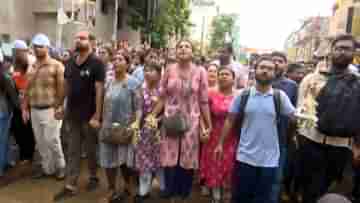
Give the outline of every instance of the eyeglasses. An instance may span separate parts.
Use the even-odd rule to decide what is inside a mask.
[[[335,47],[334,50],[336,52],[343,52],[350,53],[354,52],[354,48],[352,47],[338,46],[340,47]]]
[[[261,65],[256,68],[260,69],[265,70],[265,69],[269,71],[274,71],[275,69],[275,67],[271,66],[269,66]]]
[[[45,48],[45,46],[39,45],[33,45],[34,49],[41,49]]]
[[[284,60],[280,59],[272,59],[272,61],[276,64],[283,64],[286,62]]]

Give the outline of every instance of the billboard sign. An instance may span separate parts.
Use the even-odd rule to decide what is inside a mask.
[[[215,6],[215,1],[213,0],[193,0],[193,4],[194,6],[205,7],[210,7]]]

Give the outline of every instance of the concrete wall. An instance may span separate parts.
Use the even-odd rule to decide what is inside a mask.
[[[1,0],[0,17],[0,34],[10,34],[12,40],[18,38],[24,39],[28,38],[32,36],[34,32],[34,17],[32,11],[33,6],[32,1],[26,0]]]
[[[349,7],[354,7],[354,11],[353,24],[352,26],[353,32],[352,34],[359,38],[360,38],[360,24],[359,26],[360,18],[360,2],[356,2],[356,4],[354,0],[343,0],[343,4],[339,7],[334,16],[331,17],[330,26],[330,35],[333,36],[340,34],[346,33],[346,27],[348,19],[348,11]]]
[[[110,8],[109,6],[108,14],[105,14],[101,12],[101,6],[100,1],[97,1],[96,6],[96,24],[95,29],[94,31],[97,37],[103,41],[106,42],[110,41],[112,39],[113,31],[113,26],[115,17],[115,9],[113,4]],[[124,25],[122,29],[118,31],[117,35],[118,33],[117,39],[122,39],[127,40],[132,44],[136,44],[140,42],[140,33],[137,31],[132,30],[127,24],[126,15],[125,13],[123,24]]]
[[[127,16],[125,16],[124,19],[123,26],[124,24],[123,29],[119,30],[118,33],[118,39],[121,40],[128,40],[131,46],[132,45],[136,45],[140,43],[141,39],[140,32],[135,30],[131,29],[131,27],[127,25]]]
[[[33,11],[42,13],[45,12],[57,12],[59,1],[60,0],[26,0],[30,2],[30,1],[33,2]],[[67,11],[71,11],[72,1],[70,0],[63,0],[64,2],[64,10]],[[81,1],[79,0],[74,0],[74,2],[75,4]]]
[[[111,39],[112,37],[113,29],[113,25],[114,15],[115,11],[114,6],[108,9],[108,14],[106,14],[102,13],[101,8],[101,3],[100,1],[96,1],[96,18],[95,33],[98,38],[104,41],[107,41]]]
[[[11,27],[10,18],[11,20],[11,10],[13,7],[12,2],[5,0],[4,2],[4,0],[1,2],[0,11],[0,34],[4,34],[9,31],[10,31]]]
[[[56,42],[57,22],[56,12],[58,5],[58,0],[0,0],[0,41],[2,34],[10,34],[10,40],[21,39],[31,39],[35,34],[40,32],[46,34],[50,37],[52,43],[54,46]],[[100,38],[102,38],[106,41],[110,41],[113,31],[114,8],[109,9],[109,15],[103,15],[100,11],[100,1],[97,1],[97,12],[96,35]],[[73,44],[73,36],[77,31],[86,29],[91,31],[96,29],[76,23],[72,23],[64,26],[63,31],[63,43],[65,47],[71,47]],[[139,33],[132,31],[130,28],[126,27],[118,33],[121,38],[136,41],[140,39]],[[71,11],[71,0],[64,0],[65,9],[67,12]],[[79,14],[82,19],[85,15],[83,9]],[[85,8],[85,6],[75,5],[75,7]],[[77,0],[75,3],[81,2],[81,0]]]
[[[57,21],[57,17],[56,13],[36,13],[35,16],[35,29],[37,33],[41,33],[45,34],[50,38],[52,46],[53,44],[53,47],[56,43]]]

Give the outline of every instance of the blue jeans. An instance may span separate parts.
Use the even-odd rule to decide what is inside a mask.
[[[8,163],[9,136],[9,132],[11,120],[11,114],[7,113],[0,112],[0,176],[4,175],[4,170],[6,166]]]
[[[284,177],[285,170],[287,170],[287,150],[286,146],[284,146],[280,148],[280,155],[279,166],[277,169],[276,176],[276,180],[274,183],[272,187],[272,202],[276,203],[280,202],[280,194]]]
[[[231,203],[272,203],[272,188],[273,184],[277,181],[276,176],[277,172],[277,168],[257,167],[251,166],[247,164],[240,162],[236,162],[233,173],[232,198]]]

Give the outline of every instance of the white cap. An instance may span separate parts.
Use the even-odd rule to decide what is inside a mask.
[[[15,40],[14,43],[14,48],[17,49],[21,49],[25,50],[29,48],[28,47],[26,43],[24,42],[26,41],[20,40]]]
[[[46,35],[42,34],[38,34],[33,38],[32,43],[33,45],[42,46],[50,47],[50,41],[48,37]]]

